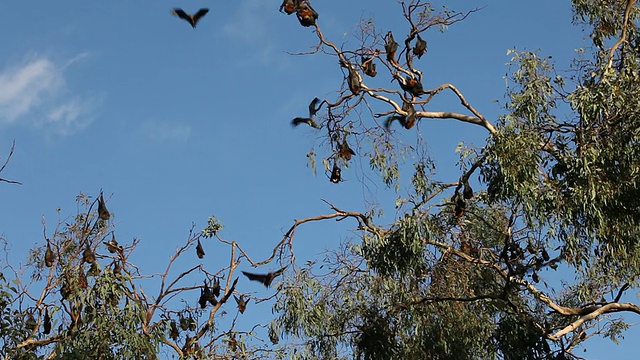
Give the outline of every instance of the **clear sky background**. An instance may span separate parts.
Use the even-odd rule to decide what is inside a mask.
[[[368,159],[357,160],[342,172],[346,182],[331,185],[320,166],[314,177],[305,155],[316,141],[314,129],[290,127],[291,118],[306,114],[309,101],[314,97],[334,99],[343,77],[335,58],[323,55],[295,56],[288,53],[310,51],[318,42],[311,28],[302,28],[294,17],[278,13],[279,0],[193,1],[185,2],[151,1],[23,1],[0,1],[0,156],[4,160],[15,138],[16,151],[2,177],[21,181],[23,185],[0,184],[0,233],[8,240],[13,265],[23,263],[28,249],[44,242],[41,220],[44,215],[51,232],[58,219],[57,207],[63,217],[75,214],[75,196],[81,192],[95,197],[104,189],[120,243],[129,243],[134,237],[142,240],[131,259],[146,273],[160,271],[176,248],[184,243],[193,222],[200,231],[211,214],[224,223],[223,238],[238,241],[256,261],[266,257],[295,219],[331,212],[322,198],[345,210],[366,211],[365,198],[377,200],[387,212],[385,222],[393,221],[395,194],[377,182],[364,187],[360,180],[368,168]],[[472,105],[495,124],[505,101],[507,49],[540,50],[542,55],[552,55],[559,68],[567,68],[576,48],[588,46],[587,34],[571,25],[570,1],[544,0],[538,1],[489,0],[456,2],[448,5],[460,11],[487,6],[442,34],[434,30],[424,35],[430,50],[418,63],[429,89],[447,81],[457,86]],[[406,28],[396,1],[313,1],[313,5],[320,14],[319,23],[326,37],[337,44],[354,47],[358,20],[371,17],[381,32],[391,30],[401,39]],[[455,148],[460,141],[482,145],[488,133],[480,127],[440,120],[423,120],[417,129],[426,137],[443,181],[457,181]],[[321,257],[316,254],[351,236],[353,224],[329,222],[305,226],[296,233],[295,249],[298,262]],[[588,352],[578,354],[593,359],[635,359],[640,346],[634,339],[638,332],[631,331],[619,347],[608,341],[588,341]],[[228,264],[228,250],[219,243],[205,243],[207,269],[215,270]],[[191,13],[202,7],[212,8],[195,30],[169,12],[176,5]],[[434,110],[465,112],[455,97],[443,93]],[[241,278],[241,290],[265,296],[268,291]],[[268,305],[250,306],[244,316],[253,318],[269,313]],[[200,261],[194,255],[179,265],[185,268]],[[380,77],[373,80],[386,87],[388,79]],[[318,148],[319,155],[326,155],[327,148]]]

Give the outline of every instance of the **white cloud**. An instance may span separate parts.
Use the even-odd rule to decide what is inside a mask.
[[[24,60],[22,63],[0,70],[0,125],[25,124],[64,135],[68,135],[84,128],[93,120],[92,114],[101,101],[97,98],[81,99],[71,94],[65,80],[65,72],[69,66],[87,56],[87,54],[81,54],[63,64],[59,65],[45,57],[37,57]]]
[[[157,141],[168,141],[174,140],[183,141],[187,140],[190,135],[190,126],[182,124],[178,124],[153,122],[147,122],[142,125],[142,131],[147,138]]]

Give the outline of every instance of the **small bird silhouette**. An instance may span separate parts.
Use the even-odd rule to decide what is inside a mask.
[[[198,22],[201,18],[209,12],[209,8],[202,8],[192,15],[187,14],[186,12],[179,8],[174,8],[172,11],[173,14],[186,21],[195,29]]]
[[[280,275],[284,271],[286,267],[284,267],[274,272],[270,272],[266,274],[256,274],[243,271],[242,272],[243,274],[249,278],[249,280],[262,282],[261,283],[268,288],[271,284],[275,277]]]

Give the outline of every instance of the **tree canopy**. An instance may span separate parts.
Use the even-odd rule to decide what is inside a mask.
[[[627,299],[637,291],[640,266],[640,32],[638,26],[640,8],[635,1],[573,0],[573,23],[589,32],[591,44],[578,50],[568,68],[558,69],[551,54],[511,49],[504,114],[494,119],[483,116],[483,104],[472,104],[453,83],[429,84],[429,73],[456,71],[429,67],[429,37],[474,16],[482,17],[482,8],[451,9],[419,0],[397,3],[403,31],[380,30],[373,19],[362,19],[352,40],[331,39],[323,33],[322,7],[305,0],[285,0],[282,4],[283,21],[296,21],[315,36],[309,52],[297,54],[336,64],[342,73],[341,85],[329,97],[309,99],[309,114],[291,114],[297,132],[310,131],[317,141],[307,155],[312,172],[319,167],[336,186],[345,186],[343,176],[353,174],[355,158],[369,164],[359,181],[383,184],[398,195],[394,204],[365,204],[362,209],[343,209],[328,197],[326,213],[295,220],[268,254],[253,260],[242,244],[222,236],[222,221],[212,216],[203,231],[195,227],[169,260],[165,272],[150,275],[128,260],[138,243],[120,244],[103,193],[77,196],[78,213],[49,227],[43,218],[43,245],[32,250],[25,266],[16,268],[6,259],[0,283],[0,353],[5,359],[128,358],[169,358],[412,359],[577,359],[586,339],[605,336],[617,342],[632,323],[625,314],[640,315],[640,306]],[[450,179],[436,163],[439,150],[430,148],[422,133],[433,118],[455,122],[486,132],[486,143],[457,145],[456,175]],[[314,261],[296,261],[296,230],[320,222],[329,228],[334,220],[352,224],[352,234]],[[176,270],[176,260],[184,255],[205,258],[213,240],[228,249],[229,266],[213,270],[203,264]],[[273,305],[273,321],[244,329],[236,324],[247,306],[264,306]],[[259,298],[238,284],[238,278],[256,280],[271,290],[268,298]],[[255,267],[270,264],[276,270],[265,273],[238,271],[241,260]],[[440,108],[437,98],[451,94],[460,102],[457,108]],[[392,222],[385,223],[381,214],[389,210],[397,212]],[[195,29],[196,18],[182,15]]]

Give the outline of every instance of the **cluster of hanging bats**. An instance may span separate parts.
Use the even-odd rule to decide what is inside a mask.
[[[85,241],[81,264],[89,264],[90,268],[85,274],[83,265],[78,269],[77,274],[65,272],[64,278],[60,283],[60,294],[63,300],[69,300],[73,292],[88,289],[87,275],[96,277],[100,272],[96,259],[96,255],[87,241]],[[217,276],[212,282],[204,281],[204,285],[200,289],[200,294],[198,300],[201,309],[205,309],[209,303],[214,307],[219,303],[225,303],[234,292],[239,278],[236,278],[229,291],[220,298],[221,285]],[[111,240],[103,242],[109,253],[121,255],[112,264],[112,271],[114,275],[121,274],[122,268],[120,262],[124,260],[124,248],[119,245],[112,232]],[[92,229],[103,228],[112,215],[107,208],[103,195],[102,190],[97,200],[97,218]],[[258,281],[268,288],[276,278],[283,273],[286,266],[276,271],[260,274],[243,271],[242,272],[250,281]],[[48,239],[44,257],[44,265],[49,268],[54,266],[58,258]],[[46,306],[43,321],[43,334],[47,335],[51,333],[52,319]],[[240,313],[244,313],[250,300],[243,295],[238,296],[233,295]],[[34,318],[33,312],[28,312],[25,322],[30,329],[35,330],[37,323]],[[197,257],[201,259],[206,255],[199,238],[197,239],[196,252]],[[178,336],[177,324],[172,320],[170,327],[170,337],[175,340]],[[79,318],[73,320],[72,327],[82,322]],[[193,325],[181,320],[181,329],[186,323],[189,329]],[[118,300],[115,296],[111,301],[113,305],[117,304]]]

